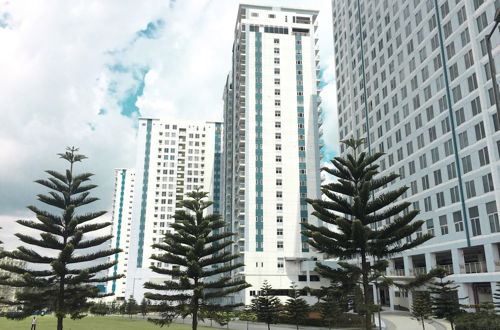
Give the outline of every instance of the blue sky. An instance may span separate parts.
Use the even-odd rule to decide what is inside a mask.
[[[194,0],[172,1],[98,0],[72,1],[56,0],[40,2],[18,0],[0,2],[0,73],[0,99],[2,120],[0,126],[0,226],[8,229],[0,230],[0,240],[13,244],[8,237],[19,229],[12,225],[14,220],[31,216],[25,206],[35,203],[35,195],[45,191],[34,180],[45,177],[43,171],[47,169],[62,169],[63,164],[55,155],[69,145],[78,146],[89,158],[82,169],[95,173],[94,181],[100,186],[93,193],[101,199],[94,207],[110,211],[114,168],[134,166],[137,116],[144,116],[189,119],[222,120],[222,91],[226,76],[231,66],[231,50],[234,26],[238,2],[233,0]],[[254,3],[277,6],[304,7],[320,10],[319,25],[320,49],[323,84],[322,100],[325,112],[324,139],[327,146],[326,155],[333,156],[337,147],[333,53],[330,4],[329,0],[262,0]]]

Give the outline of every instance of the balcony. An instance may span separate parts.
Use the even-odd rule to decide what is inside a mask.
[[[404,269],[394,269],[390,271],[390,274],[394,276],[405,276]]]
[[[443,268],[449,275],[454,274],[453,267],[453,265],[451,264],[445,264],[443,265],[436,265],[439,267]]]
[[[416,267],[411,270],[412,275],[416,276],[424,274],[428,273],[427,272],[425,267]]]
[[[477,262],[473,262],[465,263],[463,267],[464,267],[465,271],[466,274],[477,273],[482,273],[487,272],[486,263],[483,261],[479,261]]]

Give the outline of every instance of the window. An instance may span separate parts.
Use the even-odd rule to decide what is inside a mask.
[[[479,215],[478,208],[479,207],[475,206],[470,208],[469,209],[469,215],[472,231],[472,235],[475,236],[481,235],[481,231]]]
[[[414,161],[410,161],[408,164],[409,170],[410,175],[414,174],[416,170],[415,166],[415,162]]]
[[[488,149],[486,146],[478,151],[479,160],[480,164],[480,166],[482,166],[486,165],[490,163],[488,151]]]
[[[462,149],[468,146],[468,138],[467,131],[463,131],[465,132],[459,133],[459,141],[460,149]]]
[[[486,134],[485,133],[484,122],[482,121],[475,125],[475,130],[476,140],[480,140],[484,138]]]
[[[451,130],[450,124],[449,117],[447,117],[441,121],[442,131],[443,135]]]
[[[445,206],[444,192],[440,192],[436,194],[436,196],[437,208],[441,208],[441,207]]]
[[[434,224],[433,219],[430,219],[426,220],[427,233],[434,236]]]
[[[410,184],[411,190],[412,195],[414,195],[418,193],[417,181],[416,183],[416,181],[412,181]]]
[[[441,170],[439,169],[434,171],[434,179],[435,185],[438,185],[442,183],[442,177]]]
[[[432,206],[431,197],[429,196],[424,198],[424,206],[425,212],[433,211],[432,210]]]
[[[438,147],[434,147],[436,148],[431,149],[431,156],[432,162],[433,164],[440,160],[439,150]]]
[[[459,75],[458,71],[458,67],[457,63],[455,63],[449,67],[450,77],[451,81],[455,80],[458,76]]]
[[[459,25],[460,25],[465,21],[467,17],[466,16],[465,6],[461,6],[463,7],[457,13]]]
[[[277,121],[276,123],[275,121],[275,128],[281,128],[281,122]]]
[[[481,32],[488,24],[486,14],[486,12],[483,12],[476,20],[477,24],[478,32]]]
[[[472,164],[470,155],[467,156],[462,158],[462,169],[464,174],[469,172],[472,171]]]
[[[474,116],[480,113],[481,111],[481,106],[479,97],[476,97],[475,99],[471,101],[471,105],[472,115]]]
[[[465,117],[464,110],[465,109],[461,108],[455,111],[455,115],[457,126],[459,126],[463,123],[465,122]]]
[[[277,268],[279,269],[283,269],[284,267],[284,258],[277,258]],[[281,242],[281,248],[283,248],[283,242]],[[278,248],[280,248],[279,245],[280,242],[278,242]]]
[[[494,201],[486,203],[486,210],[488,215],[490,226],[491,231],[492,233],[496,232],[500,232],[500,223],[497,211],[496,201]]]
[[[423,169],[427,167],[426,154],[422,154],[424,155],[419,156],[420,169]]]
[[[462,47],[464,47],[470,42],[470,38],[469,29],[467,28],[462,32],[461,33],[461,39]]]
[[[471,198],[476,196],[476,193],[474,180],[469,180],[471,181],[466,181],[465,184],[466,190],[466,194],[467,198]]]
[[[425,190],[429,189],[429,182],[428,175],[426,175],[421,178],[422,184],[422,189]]]
[[[428,133],[429,131],[429,138],[430,142],[434,141],[437,137],[436,130],[435,126],[431,126],[433,127],[429,128]]]
[[[277,216],[276,220],[278,224],[279,223],[283,223],[283,216]]]
[[[459,197],[458,186],[454,186],[453,188],[450,188],[450,193],[451,203],[457,203],[459,201]]]
[[[283,241],[277,241],[277,249],[283,249]],[[281,268],[283,268],[282,266]]]
[[[489,173],[486,175],[482,176],[483,187],[484,193],[486,193],[494,190],[492,175],[493,174]]]
[[[469,50],[464,56],[464,60],[466,70],[467,69],[469,68],[474,64],[474,60],[472,50]],[[477,85],[477,82],[476,83]]]
[[[439,219],[441,235],[445,235],[448,234],[448,226],[447,219],[446,215],[443,215],[439,217]]]
[[[283,236],[283,229],[281,228],[277,228],[277,236]]]
[[[455,231],[458,232],[462,232],[464,229],[463,221],[462,216],[460,211],[455,211],[457,212],[453,212],[453,218],[455,226]]]

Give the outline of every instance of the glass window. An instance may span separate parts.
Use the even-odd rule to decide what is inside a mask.
[[[500,223],[497,211],[496,201],[491,201],[493,202],[486,203],[486,210],[488,215],[490,226],[491,231],[492,233],[496,232],[500,232]]]
[[[481,235],[481,231],[479,215],[478,208],[479,207],[475,206],[470,208],[469,209],[469,214],[472,231],[472,235],[475,236]]]
[[[455,231],[457,232],[461,232],[464,230],[464,226],[462,216],[460,211],[455,211],[457,212],[453,212],[453,218],[455,226]]]
[[[448,226],[447,219],[446,215],[443,215],[439,217],[440,227],[441,235],[445,235],[448,234]]]

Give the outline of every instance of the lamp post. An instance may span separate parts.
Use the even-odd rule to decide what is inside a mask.
[[[494,19],[495,23],[493,28],[489,34],[485,37],[487,47],[489,63],[490,71],[490,76],[492,80],[493,87],[494,101],[495,101],[497,117],[496,128],[500,129],[500,97],[497,84],[496,77],[496,70],[493,56],[492,51],[491,38],[497,27],[500,22],[500,8],[497,8]]]

